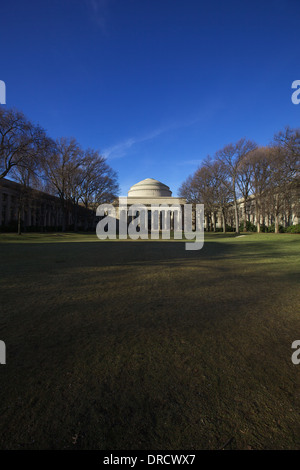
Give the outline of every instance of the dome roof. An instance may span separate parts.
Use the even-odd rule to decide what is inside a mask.
[[[168,186],[156,180],[151,178],[147,178],[137,183],[131,187],[128,193],[128,197],[144,197],[148,198],[163,197],[171,197],[172,193]]]

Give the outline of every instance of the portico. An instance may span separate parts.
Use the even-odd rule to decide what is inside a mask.
[[[132,206],[145,206],[148,210],[148,228],[151,229],[159,230],[163,227],[164,221],[163,219],[165,211],[162,210],[163,207],[169,207],[170,217],[170,229],[174,231],[174,212],[176,212],[176,207],[180,207],[181,212],[186,201],[184,198],[172,197],[172,192],[168,186],[152,178],[147,178],[137,183],[130,188],[128,192],[128,196],[123,198],[119,198],[119,203],[129,208]],[[129,213],[129,222],[135,217]],[[118,209],[118,219],[119,217],[119,207]],[[158,226],[154,226],[158,223]]]

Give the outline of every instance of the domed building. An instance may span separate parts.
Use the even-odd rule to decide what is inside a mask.
[[[128,194],[127,200],[129,205],[136,204],[142,204],[148,206],[152,204],[163,204],[174,205],[172,204],[181,205],[186,203],[185,198],[172,197],[172,192],[169,187],[165,184],[155,179],[151,178],[147,178],[135,184],[129,189]]]
[[[169,187],[162,183],[157,180],[151,178],[147,178],[137,183],[131,187],[128,193],[128,197],[140,197],[147,198],[168,197],[172,197],[172,193]]]
[[[170,206],[175,205],[183,206],[186,202],[185,198],[172,197],[172,192],[167,185],[153,178],[147,178],[130,187],[127,198],[120,197],[119,201],[122,205],[127,204],[127,207],[140,204],[148,208],[148,214],[149,228],[151,225],[151,215],[152,211],[157,211],[158,206],[162,205],[166,205]],[[173,212],[171,215],[171,228],[173,224]],[[161,216],[160,218],[160,226],[161,224]]]

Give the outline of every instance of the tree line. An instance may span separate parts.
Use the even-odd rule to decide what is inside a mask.
[[[62,221],[62,230],[66,230],[67,222],[67,214],[73,210],[74,229],[77,230],[77,217],[79,206],[83,206],[87,209],[95,209],[99,204],[113,201],[119,192],[119,188],[117,174],[108,164],[105,157],[96,150],[89,148],[84,150],[74,138],[61,137],[55,140],[49,137],[44,129],[33,123],[20,111],[0,107],[0,180],[8,176],[21,185],[18,210],[19,216],[19,230],[22,209],[33,195],[35,190],[44,191],[59,198],[63,216]]]
[[[241,230],[248,231],[250,210],[255,218],[257,232],[263,231],[271,220],[274,224],[274,230],[277,234],[280,229],[280,221],[284,220],[285,225],[289,225],[293,213],[300,213],[299,203],[300,183],[299,163],[300,159],[300,129],[293,129],[287,127],[275,135],[269,146],[260,147],[255,142],[243,138],[235,143],[231,143],[219,150],[212,156],[207,156],[197,170],[182,183],[179,192],[180,196],[186,198],[189,203],[204,203],[207,230],[216,230],[215,222],[217,215],[221,216],[223,231],[234,228],[237,233]]]

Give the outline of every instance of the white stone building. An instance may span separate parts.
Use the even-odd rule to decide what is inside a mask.
[[[146,206],[148,213],[148,228],[150,230],[157,212],[159,212],[158,206],[170,206],[170,229],[174,229],[174,211],[171,210],[171,206],[179,206],[182,212],[184,204],[186,204],[186,199],[177,197],[172,197],[172,193],[169,187],[159,181],[152,178],[147,178],[135,184],[129,189],[127,197],[120,198],[116,200],[115,205],[126,204],[128,208],[134,205],[141,205]],[[160,229],[162,226],[163,221],[162,219],[163,215],[161,211],[159,218],[158,216],[159,227],[154,227]],[[117,216],[119,219],[119,214],[117,210]],[[128,222],[130,222],[130,218],[129,216]]]

